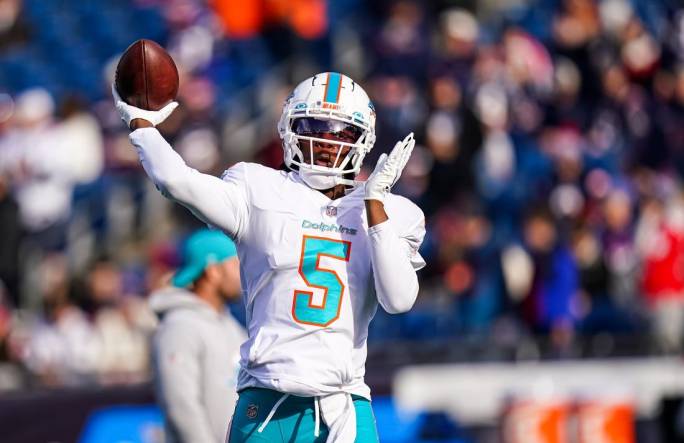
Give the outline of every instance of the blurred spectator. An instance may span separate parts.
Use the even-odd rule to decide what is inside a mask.
[[[151,295],[150,304],[159,317],[161,322],[154,338],[154,360],[155,380],[160,404],[165,415],[167,442],[221,442],[225,440],[231,415],[237,399],[236,390],[240,347],[247,334],[226,309],[225,302],[236,300],[240,294],[239,267],[236,248],[232,241],[221,232],[204,229],[192,234],[183,245],[183,263],[172,279],[173,286],[160,289]]]
[[[617,188],[607,196],[603,204],[603,214],[605,227],[601,244],[600,244],[609,274],[609,278],[607,290],[615,301],[622,306],[627,306],[635,303],[636,285],[635,276],[638,264],[634,241],[634,234],[633,211],[631,197],[627,192]]]
[[[2,247],[0,245],[0,284],[7,293],[11,305],[15,306],[19,306],[19,248],[22,235],[18,207],[11,194],[9,188],[9,183],[7,177],[0,173],[0,231],[3,237]]]
[[[59,121],[56,126],[54,136],[60,145],[56,149],[60,154],[69,158],[72,163],[71,176],[76,183],[89,184],[96,180],[102,173],[103,163],[103,141],[99,124],[87,109],[85,101],[77,96],[68,96],[62,103],[58,113]]]
[[[597,36],[599,29],[598,10],[595,2],[588,0],[564,0],[559,12],[556,16],[553,24],[554,36],[559,45],[564,48],[573,49],[586,45]]]
[[[148,363],[148,341],[152,319],[146,321],[140,318],[140,310],[145,308],[142,300],[136,301],[136,295],[124,293],[123,275],[118,266],[111,261],[104,259],[97,262],[90,271],[86,284],[89,307],[91,312],[93,332],[100,345],[96,369],[101,382],[108,383],[141,381],[147,375]]]
[[[379,128],[377,137],[376,146],[383,152],[391,148],[400,134],[418,129],[420,123],[424,120],[427,109],[424,101],[418,90],[417,85],[411,77],[394,75],[383,75],[373,79],[370,85],[371,95],[375,98],[373,102],[377,110],[378,119],[377,124]],[[364,160],[365,165],[369,168],[380,153]]]
[[[423,7],[419,2],[408,0],[402,0],[392,3],[385,22],[379,30],[379,34],[375,42],[376,47],[378,71],[389,75],[402,76],[407,76],[417,80],[422,80],[425,74],[424,66],[429,56],[429,47],[428,34],[425,28]]]
[[[7,293],[0,283],[0,364],[13,360],[15,356],[12,353],[10,341],[10,337],[13,325],[12,322],[12,306],[8,299]]]
[[[41,248],[59,249],[64,247],[66,222],[70,212],[72,181],[69,155],[64,156],[55,149],[54,142],[56,136],[53,117],[54,101],[48,92],[42,89],[32,89],[19,96],[16,101],[16,110],[14,116],[15,125],[7,134],[0,149],[5,159],[2,163],[3,170],[11,179],[12,187],[19,205],[22,224]]]
[[[576,306],[576,298],[579,287],[579,278],[576,262],[549,212],[542,210],[536,210],[524,220],[523,234],[524,244],[532,265],[531,281],[524,285],[529,288],[520,305],[522,317],[538,332],[549,333],[554,345],[563,352],[571,343],[577,318]]]
[[[604,333],[619,334],[624,335],[638,331],[640,320],[638,314],[638,300],[627,301],[624,297],[624,288],[617,282],[612,281],[608,263],[608,258],[604,252],[598,236],[589,226],[582,226],[573,231],[572,242],[573,254],[577,263],[579,276],[579,291],[576,302],[578,314],[581,318],[580,327],[581,333],[590,335]],[[612,292],[611,287],[616,287],[619,292]]]
[[[437,209],[457,200],[459,195],[465,195],[472,192],[474,184],[475,168],[473,162],[475,155],[481,144],[481,131],[479,123],[464,101],[463,92],[454,78],[449,76],[438,76],[431,79],[431,104],[434,109],[428,117],[425,124],[425,135],[426,145],[431,155],[431,167],[427,174],[428,186],[425,195],[420,201],[427,215],[431,215]]]
[[[684,338],[684,277],[681,271],[681,264],[684,259],[684,208],[681,196],[674,196],[663,202],[655,200],[645,201],[637,229],[636,240],[638,249],[643,259],[642,287],[650,313],[654,335],[660,350],[664,352],[681,351]]]
[[[54,134],[55,140],[54,149],[71,160],[71,177],[74,185],[72,193],[72,209],[70,225],[73,233],[74,228],[84,230],[75,234],[80,238],[87,237],[87,232],[92,231],[94,235],[91,243],[101,244],[105,241],[106,218],[106,205],[102,195],[105,189],[104,181],[102,175],[104,164],[104,143],[100,125],[87,108],[87,104],[83,99],[76,96],[69,96],[64,99],[57,113],[59,120],[55,127]],[[88,263],[96,252],[97,247],[92,245],[88,250],[81,252],[80,263],[72,263],[77,267],[82,263]],[[77,241],[72,232],[72,238],[69,246],[72,250],[79,246],[72,244]]]
[[[22,321],[13,340],[20,351],[20,358],[42,383],[52,385],[80,385],[96,383],[116,383],[141,381],[147,376],[148,358],[148,338],[153,322],[150,312],[141,301],[121,299],[122,291],[120,271],[109,261],[100,261],[90,271],[85,287],[85,299],[75,300],[78,289],[69,282],[66,256],[52,254],[43,261],[40,286],[43,297],[43,316]],[[78,305],[78,300],[85,308]]]
[[[65,256],[53,255],[43,262],[43,267],[40,271],[44,315],[29,326],[21,357],[26,366],[39,378],[40,382],[49,385],[74,385],[94,383],[100,345],[92,327],[84,312],[71,301],[69,295],[70,290]]]
[[[0,0],[0,50],[15,45],[27,42],[30,37],[30,30],[27,24],[21,17],[21,13],[23,6],[23,0]]]
[[[439,41],[436,54],[431,61],[430,71],[434,75],[448,75],[458,82],[463,89],[470,83],[472,66],[474,62],[478,39],[480,35],[480,25],[471,12],[458,8],[444,10],[439,17]]]

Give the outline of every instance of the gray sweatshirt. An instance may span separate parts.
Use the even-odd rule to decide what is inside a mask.
[[[165,417],[166,442],[205,443],[224,442],[237,397],[235,388],[239,366],[239,347],[246,339],[246,333],[239,323],[228,313],[220,314],[204,301],[185,289],[172,287],[159,290],[150,296],[150,305],[161,321],[154,337],[153,352],[153,364],[157,394]]]

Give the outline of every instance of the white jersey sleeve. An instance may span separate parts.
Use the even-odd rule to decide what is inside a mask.
[[[185,206],[204,222],[221,229],[236,239],[240,238],[247,225],[248,213],[248,205],[245,189],[245,170],[240,163],[224,173],[224,179],[201,173],[187,166],[179,154],[172,148],[155,128],[142,128],[130,133],[130,140],[137,149],[144,169],[163,195]]]
[[[414,270],[422,269],[426,264],[424,259],[418,251],[423,241],[425,234],[425,218],[423,212],[415,205],[407,200],[404,200],[407,214],[405,221],[401,225],[398,235],[401,239],[404,250],[411,263]]]
[[[387,201],[386,208],[389,220],[369,228],[369,234],[371,247],[370,252],[375,290],[379,304],[389,313],[399,313],[408,311],[413,305],[418,293],[418,280],[415,271],[423,267],[426,263],[417,251],[425,234],[424,217],[421,211],[409,201],[399,196]]]

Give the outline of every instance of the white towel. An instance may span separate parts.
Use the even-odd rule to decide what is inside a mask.
[[[319,397],[320,408],[323,421],[327,425],[329,434],[326,443],[354,443],[356,436],[356,417],[354,405],[351,395],[343,392],[337,393]]]

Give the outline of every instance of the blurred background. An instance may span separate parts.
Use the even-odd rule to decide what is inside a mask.
[[[216,175],[237,161],[254,161],[278,168],[283,157],[275,126],[285,97],[299,81],[323,70],[342,71],[363,85],[376,105],[378,142],[366,161],[366,175],[379,155],[412,130],[419,142],[395,191],[415,201],[426,213],[427,234],[421,252],[429,265],[420,273],[421,291],[413,311],[392,317],[379,311],[370,328],[368,372],[382,442],[684,442],[684,362],[684,187],[684,3],[673,0],[0,0],[0,432],[3,442],[82,441],[161,441],[162,431],[149,380],[149,338],[157,323],[145,299],[179,263],[178,245],[199,223],[188,211],[164,200],[144,174],[108,93],[118,56],[137,38],[155,39],[171,52],[181,72],[180,107],[160,129],[190,166]],[[243,320],[242,306],[230,307]]]

